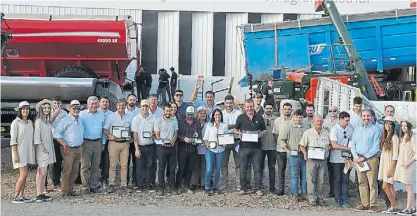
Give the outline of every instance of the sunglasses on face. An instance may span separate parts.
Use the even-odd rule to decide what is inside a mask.
[[[180,97],[184,96],[182,95],[184,94],[175,94],[175,96]]]
[[[337,110],[329,110],[329,112],[337,112]]]

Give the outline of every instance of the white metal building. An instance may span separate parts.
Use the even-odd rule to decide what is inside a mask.
[[[194,75],[234,77],[239,80],[245,73],[240,32],[235,28],[241,24],[250,23],[274,22],[297,19],[308,19],[322,16],[314,13],[314,0],[269,0],[235,1],[204,1],[200,0],[186,1],[164,0],[104,1],[17,1],[2,1],[1,10],[4,14],[11,13],[46,14],[55,15],[131,15],[136,22],[143,24],[142,35],[142,65],[146,66],[151,73],[156,73],[159,68],[166,68],[175,67],[178,72],[184,75]],[[356,13],[409,7],[409,0],[394,1],[356,0],[337,0],[341,13]]]

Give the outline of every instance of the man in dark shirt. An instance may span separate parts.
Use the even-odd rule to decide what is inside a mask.
[[[171,67],[170,69],[171,73],[170,90],[171,94],[170,97],[171,95],[171,100],[174,101],[174,97],[177,86],[178,75],[177,74],[174,67]]]
[[[181,89],[177,89],[179,90],[176,90],[174,96],[174,100],[177,105],[178,109],[178,113],[181,119],[183,119],[185,118],[185,114],[186,110],[189,105],[189,103],[183,101],[184,95],[183,91]]]
[[[146,88],[145,97],[146,95],[145,99],[148,99],[149,97],[150,91],[152,87],[152,80],[153,82],[152,75],[150,73],[145,70],[145,74],[144,72],[146,78],[146,82],[145,84]]]
[[[166,96],[170,97],[169,89],[167,88],[169,85],[169,79],[170,77],[164,68],[160,69],[158,73],[159,73],[159,83],[157,91],[157,93],[158,99],[162,94],[162,104],[166,104],[167,103]]]
[[[137,88],[137,94],[139,101],[143,99],[147,99],[147,89],[146,85],[147,79],[147,73],[145,68],[143,67],[141,67],[137,73],[135,75],[135,80]]]
[[[270,79],[269,79],[267,84],[263,89],[263,95],[265,95],[265,102],[268,102],[274,104],[274,96],[272,95],[273,91],[273,78],[272,78]],[[275,108],[276,108],[275,104],[274,107]]]
[[[261,187],[261,160],[262,152],[261,147],[262,147],[260,138],[266,133],[266,127],[265,122],[261,115],[255,114],[254,109],[254,104],[252,99],[246,100],[244,105],[245,113],[238,116],[236,121],[234,133],[241,136],[241,141],[239,151],[241,163],[240,176],[241,191],[240,192],[242,195],[246,193],[249,187],[248,182],[246,177],[249,164],[250,162],[253,166],[255,181],[254,190],[258,196],[262,196],[263,194]],[[257,142],[256,140],[247,138],[249,136],[253,138],[258,136]]]

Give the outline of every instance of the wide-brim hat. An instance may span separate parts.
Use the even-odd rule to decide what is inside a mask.
[[[44,99],[36,104],[36,111],[38,111],[39,113],[41,105],[45,104],[49,104],[51,107],[51,111],[53,108],[54,104],[51,100],[45,99]]]
[[[386,118],[385,116],[383,120],[386,121],[395,122],[395,119],[391,116],[386,116]]]
[[[406,119],[401,119],[398,121],[400,125],[402,122],[407,122],[411,124],[412,125],[412,129],[415,129],[416,127],[416,123]]]
[[[15,111],[19,111],[19,109],[24,107],[25,106],[30,106],[29,102],[25,101],[23,101],[19,103],[18,107],[15,108]]]

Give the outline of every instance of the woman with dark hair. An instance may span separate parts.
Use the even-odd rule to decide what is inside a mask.
[[[44,99],[36,105],[37,115],[35,122],[34,142],[35,146],[36,154],[36,159],[38,167],[36,178],[37,194],[36,202],[50,201],[52,198],[44,194],[45,189],[45,185],[47,173],[47,169],[48,165],[56,162],[55,151],[53,142],[52,127],[50,121],[51,115],[51,111],[53,106],[53,102],[49,100]]]
[[[30,111],[29,103],[26,101],[21,101],[17,109],[18,113],[17,118],[11,123],[10,132],[11,139],[10,144],[12,148],[13,169],[19,169],[20,174],[15,187],[15,196],[12,202],[15,203],[23,203],[32,202],[32,200],[24,196],[25,185],[28,173],[28,164],[35,164],[35,154],[33,142],[33,132],[34,134],[33,124],[29,117]]]
[[[395,121],[392,116],[387,116],[384,120],[384,126],[380,146],[381,153],[379,171],[378,176],[378,180],[383,182],[382,188],[390,202],[390,207],[382,213],[394,213],[398,212],[396,204],[394,184],[394,176],[398,155],[399,143],[399,139],[395,131]]]
[[[416,139],[411,130],[413,126],[408,120],[403,120],[400,122],[401,126],[401,135],[400,140],[398,160],[394,176],[394,180],[405,184],[406,189],[407,193],[407,199],[406,208],[398,214],[410,215],[416,212],[415,206],[414,195],[414,191],[413,187],[416,182],[416,162],[417,157],[416,144]]]
[[[205,177],[205,190],[206,194],[211,195],[215,193],[220,193],[218,184],[220,177],[220,171],[224,154],[225,146],[219,144],[218,139],[218,135],[227,133],[228,129],[228,125],[223,122],[223,115],[221,109],[215,109],[212,113],[211,123],[207,125],[204,135],[204,142],[207,149],[205,153],[206,168]],[[213,171],[213,165],[214,167],[214,177],[213,186],[211,189],[211,179]]]
[[[178,106],[174,101],[169,103],[171,107],[171,117],[172,117],[176,118],[179,123],[180,119],[178,110]]]

